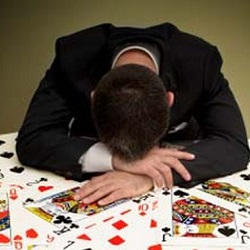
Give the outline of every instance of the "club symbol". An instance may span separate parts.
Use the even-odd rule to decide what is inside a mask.
[[[68,224],[72,223],[72,219],[68,216],[67,217],[63,215],[60,215],[56,216],[56,217],[54,221],[55,224],[59,224],[63,223],[64,224]]]

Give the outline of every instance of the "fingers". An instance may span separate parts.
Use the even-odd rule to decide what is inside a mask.
[[[84,203],[89,204],[97,201],[99,205],[106,205],[115,201],[125,198],[130,198],[139,195],[148,191],[152,188],[152,180],[148,177],[144,175],[140,175],[132,174],[120,171],[111,171],[100,176],[93,178],[82,187],[78,191],[73,198]]]
[[[93,183],[90,183],[91,189],[93,186],[93,192],[86,194],[84,185],[74,197],[75,199],[87,204],[90,204],[96,201],[97,201],[99,205],[106,205],[117,200],[124,198],[122,192],[114,192],[114,187],[109,186],[105,186],[105,188],[97,188],[97,186],[94,186]]]
[[[173,149],[160,149],[152,156],[155,157],[153,161],[150,161],[148,165],[143,163],[140,167],[142,171],[153,179],[157,187],[162,187],[163,185],[168,188],[171,188],[173,185],[173,179],[172,170],[173,170],[179,174],[185,181],[189,181],[191,180],[191,176],[189,172],[182,163],[181,160],[191,160],[195,159],[195,155],[187,152],[184,152]]]
[[[101,179],[101,175],[99,178],[95,177],[93,178],[83,186],[75,193],[74,198],[76,200],[80,200],[84,202],[85,203],[90,203],[104,196],[107,191],[107,188],[103,189],[102,188],[103,185],[105,185]]]
[[[144,170],[142,170],[142,173],[146,175],[151,178],[152,178],[152,179],[157,187],[164,187],[165,185],[164,177],[161,172],[160,169],[162,164],[156,164],[155,167],[147,166],[144,167]]]
[[[181,162],[180,160],[192,160],[196,159],[194,154],[174,149],[159,149],[161,150],[160,154],[162,155],[162,162],[163,160],[165,166],[159,169],[159,170],[162,174],[165,180],[165,183],[167,187],[171,187],[173,184],[173,180],[172,173],[171,169],[172,169],[178,173],[183,179],[187,181],[191,180],[191,176],[189,172]]]
[[[171,168],[164,164],[163,165],[160,169],[159,167],[159,172],[160,172],[164,180],[164,185],[160,187],[171,188],[173,185],[173,179],[172,172]]]
[[[125,191],[127,190],[121,189],[116,189],[108,195],[98,201],[98,204],[104,206],[102,205],[106,205],[116,201],[119,200],[126,198],[129,198],[133,196],[131,195],[127,195],[129,194]]]
[[[176,171],[184,180],[189,181],[191,178],[191,176],[187,169],[186,169],[179,159],[177,159],[173,157],[170,157],[166,158],[164,163],[168,166]]]
[[[105,188],[103,188],[99,189],[95,187],[95,190],[91,193],[87,195],[85,194],[84,187],[82,187],[80,191],[73,197],[77,200],[82,202],[86,204],[90,204],[96,201],[98,201],[98,204],[101,205],[105,205],[112,202],[116,200],[116,196],[115,198],[111,191],[115,190],[111,187],[105,186]],[[118,196],[117,199],[119,199],[119,197]]]
[[[195,159],[195,155],[194,154],[183,151],[178,150],[174,149],[166,149],[162,148],[164,149],[159,149],[161,150],[161,154],[165,155],[167,157],[171,156],[172,157],[177,158],[175,159],[189,160],[193,160]]]
[[[172,170],[176,171],[185,181],[191,180],[191,176],[189,172],[181,162],[180,160],[191,160],[195,159],[195,155],[187,152],[179,151],[175,149],[159,149],[159,148],[154,150],[152,156],[154,160],[143,164],[140,166],[140,170],[145,174],[153,179],[156,186],[159,187],[166,186],[164,187],[171,188],[173,185],[173,179]]]
[[[141,175],[130,175],[129,179],[124,180],[113,186],[112,190],[109,194],[98,201],[98,204],[103,206],[111,203],[115,201],[120,200],[125,198],[129,198],[137,196],[147,192],[152,188],[152,181],[149,177]]]

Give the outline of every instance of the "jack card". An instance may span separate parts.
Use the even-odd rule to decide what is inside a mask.
[[[69,232],[66,237],[59,236],[53,244],[49,246],[49,249],[54,249],[61,250],[65,249],[69,250],[82,249],[97,249],[108,250],[117,249],[122,250],[133,249],[147,249],[152,246],[156,245],[155,231],[157,227],[157,223],[155,219],[155,213],[158,207],[157,197],[153,191],[144,195],[131,199],[115,209],[105,210],[98,218],[95,216],[78,222],[79,226],[76,230]],[[141,247],[145,245],[145,248]]]
[[[44,198],[42,198],[36,201],[31,200],[26,200],[23,204],[25,208],[39,217],[59,228],[64,227],[72,229],[72,227],[78,227],[73,223],[79,220],[87,218],[93,215],[98,214],[106,210],[110,209],[119,205],[127,201],[126,199],[118,201],[106,206],[100,206],[95,202],[90,204],[86,204],[82,202],[73,200],[74,193],[81,187],[75,187],[70,189],[54,194]]]
[[[240,216],[230,209],[224,201],[220,200],[220,203],[215,203],[212,201],[210,196],[197,190],[188,190],[176,188],[171,189],[171,201],[162,199],[159,201],[158,220],[159,225],[158,230],[158,238],[162,245],[169,246],[174,245],[183,246],[181,245],[204,246],[204,240],[209,240],[209,246],[240,246],[249,245],[250,228],[247,221],[243,222]],[[245,240],[242,239],[243,235]]]
[[[245,217],[250,217],[250,192],[235,185],[233,185],[228,182],[210,180],[205,182],[198,187],[198,189],[211,195],[214,197],[225,200],[227,203],[228,201],[228,206],[232,209],[237,213]]]

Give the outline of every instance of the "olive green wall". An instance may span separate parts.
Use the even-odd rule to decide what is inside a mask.
[[[18,130],[31,97],[45,71],[50,64],[54,55],[54,42],[57,37],[103,22],[111,22],[117,25],[125,25],[146,26],[163,22],[173,22],[181,29],[200,36],[217,45],[224,59],[223,71],[229,81],[241,108],[247,126],[248,134],[250,135],[249,93],[250,89],[249,81],[250,35],[250,1],[246,0],[146,0],[139,1],[131,0],[23,0],[0,0],[0,133],[6,133]]]

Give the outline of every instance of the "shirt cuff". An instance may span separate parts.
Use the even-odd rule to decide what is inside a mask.
[[[97,143],[96,143],[88,149],[88,151],[81,156],[78,162],[82,167],[82,172],[88,172],[86,173],[97,172],[106,172],[112,170],[113,170],[112,165],[112,156],[105,144],[99,142]]]

